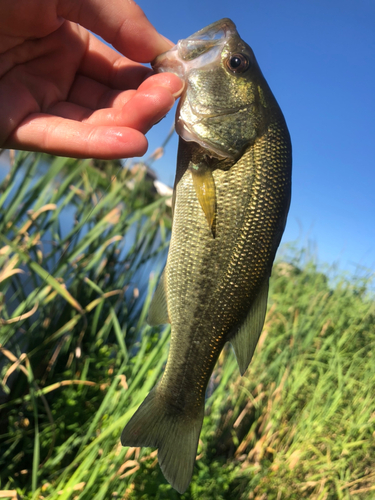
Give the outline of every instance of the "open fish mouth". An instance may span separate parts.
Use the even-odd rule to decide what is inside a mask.
[[[187,142],[196,142],[206,149],[208,155],[220,158],[233,158],[241,152],[229,147],[225,144],[221,144],[219,139],[213,140],[209,137],[208,126],[208,120],[225,120],[230,115],[235,115],[248,108],[248,106],[238,102],[234,105],[229,105],[222,100],[212,105],[207,105],[205,97],[206,89],[197,89],[197,75],[203,71],[214,71],[222,65],[223,54],[231,51],[230,47],[236,39],[236,46],[241,42],[235,25],[230,19],[224,18],[195,33],[187,38],[179,41],[173,48],[157,57],[152,64],[153,69],[158,73],[163,72],[171,72],[180,77],[186,84],[177,109],[175,128],[179,136]]]
[[[179,41],[173,48],[157,57],[152,64],[153,69],[158,73],[163,72],[171,72],[183,79],[185,79],[190,70],[196,67],[203,67],[215,62],[219,56],[224,45],[231,36],[237,33],[234,23],[229,19],[222,19],[197,32],[185,39]]]

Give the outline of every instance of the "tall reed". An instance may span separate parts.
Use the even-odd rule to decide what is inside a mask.
[[[20,153],[11,172],[0,188],[0,325],[2,401],[0,405],[0,489],[33,499],[248,499],[261,500],[302,499],[375,499],[375,306],[369,278],[335,276],[329,279],[314,263],[296,250],[274,266],[267,319],[254,358],[244,377],[240,377],[230,346],[222,352],[209,385],[205,417],[194,475],[190,488],[182,497],[166,483],[158,467],[155,449],[122,448],[118,440],[123,426],[160,376],[167,357],[169,328],[150,328],[145,321],[150,299],[165,258],[171,224],[171,212],[140,166],[131,170],[112,163],[100,164]]]

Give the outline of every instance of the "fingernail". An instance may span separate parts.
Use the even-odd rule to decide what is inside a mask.
[[[174,93],[172,94],[175,99],[181,96],[181,94],[182,94],[185,87],[185,81],[183,80],[181,80],[182,85],[180,89]]]

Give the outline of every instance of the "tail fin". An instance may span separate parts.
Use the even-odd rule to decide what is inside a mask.
[[[157,447],[159,464],[166,479],[179,493],[185,493],[192,477],[198,442],[204,415],[204,405],[202,401],[202,407],[194,417],[167,408],[155,387],[148,395],[123,430],[121,437],[122,446],[144,446]]]

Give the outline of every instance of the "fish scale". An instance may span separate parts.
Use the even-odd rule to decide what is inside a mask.
[[[171,322],[171,343],[167,362],[162,378],[133,416],[122,433],[121,443],[130,446],[157,446],[160,466],[167,480],[181,493],[186,490],[191,479],[204,412],[205,390],[218,357],[225,343],[231,341],[242,375],[249,364],[263,326],[266,310],[269,278],[273,262],[284,228],[290,200],[291,178],[291,144],[284,118],[258,66],[250,47],[240,39],[233,23],[225,18],[182,41],[172,50],[158,57],[153,66],[156,71],[174,71],[186,80],[186,88],[179,104],[176,117],[176,128],[180,137],[174,193],[172,234],[166,266],[154,296],[149,315],[150,324]]]
[[[176,304],[182,304],[190,296],[195,296],[201,290],[216,298],[216,303],[197,305],[193,316],[205,317],[195,326],[196,322],[186,323],[176,322],[176,330],[187,339],[187,352],[182,352],[178,337],[174,335],[173,328],[170,352],[171,361],[177,356],[184,359],[183,368],[185,372],[192,349],[192,342],[201,331],[213,326],[220,325],[220,330],[215,327],[213,337],[208,335],[202,339],[198,349],[194,353],[194,359],[199,371],[203,369],[206,374],[210,374],[225,341],[224,334],[236,327],[241,320],[241,308],[246,312],[246,306],[251,299],[251,294],[247,290],[252,282],[253,295],[256,291],[256,284],[261,281],[268,269],[268,258],[262,258],[262,254],[269,255],[273,245],[272,232],[265,229],[278,224],[278,216],[283,206],[280,191],[281,182],[272,183],[275,191],[274,202],[268,206],[269,218],[265,214],[265,200],[270,200],[270,193],[272,186],[262,190],[262,184],[267,185],[268,176],[263,166],[262,156],[256,169],[257,145],[229,172],[237,178],[238,193],[232,193],[232,201],[220,203],[220,182],[215,183],[218,189],[218,205],[227,216],[219,219],[223,222],[218,228],[218,236],[214,241],[208,230],[204,216],[200,217],[200,232],[185,240],[187,245],[183,246],[179,237],[180,224],[190,227],[188,219],[196,220],[198,209],[189,171],[185,174],[186,178],[181,186],[181,196],[179,202],[183,208],[183,213],[178,217],[179,204],[176,208],[175,220],[182,222],[174,226],[168,262],[166,269],[168,288],[171,287],[176,295]],[[250,202],[247,209],[249,216],[244,215],[244,224],[237,239],[227,221],[233,217],[233,208],[239,200],[242,191]],[[175,368],[171,372],[171,381],[165,373],[162,382],[166,390],[173,394],[170,385],[179,384],[180,389],[185,383],[190,388],[194,387],[193,381],[196,375],[195,370],[191,370],[189,375],[193,380],[186,380],[186,376],[180,377]],[[185,260],[194,261],[194,267],[197,271],[192,287],[190,281],[184,284],[183,277],[186,273]],[[209,266],[209,262],[216,261],[215,256],[232,256],[227,258],[228,262],[220,262],[224,271],[218,272],[216,267]],[[202,267],[216,290],[211,293],[206,284],[203,288],[200,276]],[[250,192],[240,188],[243,177],[255,178]],[[210,345],[215,338],[220,338],[214,349],[217,355],[213,358],[209,355],[210,350],[206,349],[206,343]],[[244,292],[240,297],[230,292],[232,286],[230,280],[237,281],[237,286]],[[175,259],[173,254],[175,247],[178,254],[186,255],[184,260]],[[214,312],[214,317],[206,316],[206,310],[209,306]],[[269,139],[265,137],[259,142],[258,151],[263,151],[262,142]],[[179,317],[186,318],[184,311],[176,311]],[[175,311],[170,310],[172,326]],[[254,191],[260,191],[259,196],[251,196]],[[232,241],[225,240],[229,232]],[[290,187],[285,181],[285,192]],[[262,240],[262,247],[257,251],[257,247]],[[257,169],[258,175],[250,175]],[[223,235],[219,233],[223,225]],[[199,255],[199,262],[194,256]],[[175,246],[173,238],[178,242]]]

